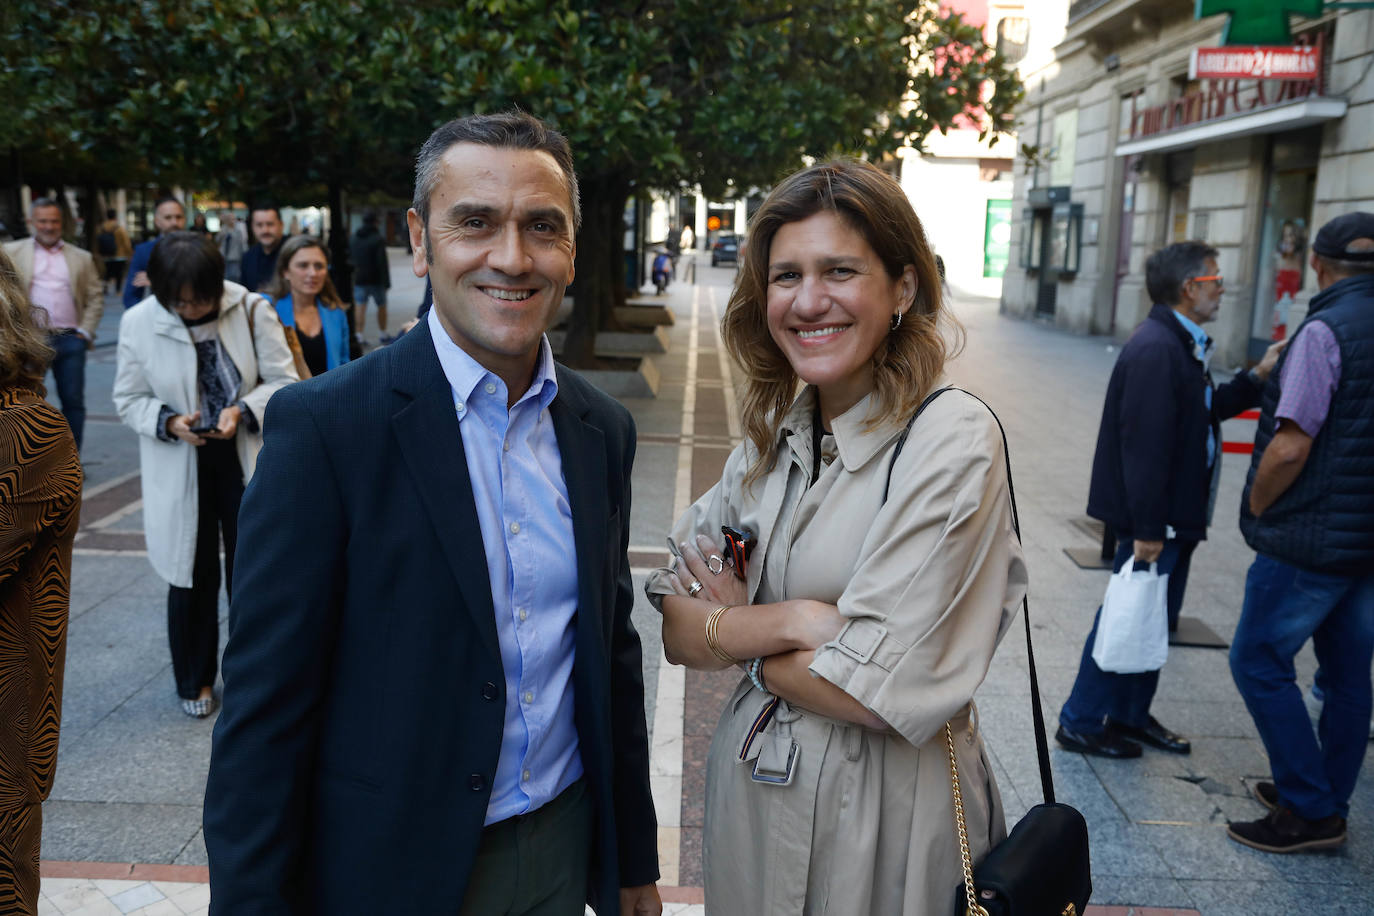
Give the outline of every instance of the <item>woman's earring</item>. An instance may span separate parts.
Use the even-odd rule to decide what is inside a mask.
[[[897,330],[900,326],[902,321],[903,312],[899,312],[895,313],[891,321],[890,330],[893,331]]]

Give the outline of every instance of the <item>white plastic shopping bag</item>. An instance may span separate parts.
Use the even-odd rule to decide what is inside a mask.
[[[1110,578],[1105,594],[1091,657],[1101,670],[1116,673],[1137,673],[1161,669],[1167,659],[1168,641],[1167,598],[1168,574],[1158,574],[1157,563],[1151,563],[1148,569],[1137,569],[1133,558]]]

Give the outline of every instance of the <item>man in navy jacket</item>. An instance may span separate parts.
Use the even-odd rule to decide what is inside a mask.
[[[437,129],[417,156],[415,205],[408,214],[416,274],[433,280],[434,306],[423,322],[388,348],[277,393],[266,410],[264,447],[243,502],[224,670],[224,705],[215,733],[203,818],[214,914],[581,914],[588,902],[603,916],[659,916],[657,830],[649,784],[640,642],[630,620],[633,598],[627,550],[635,430],[628,410],[555,362],[545,334],[572,276],[579,206],[568,141],[527,114],[511,113],[460,118]]]
[[[1146,285],[1155,305],[1123,347],[1108,384],[1093,465],[1087,512],[1115,531],[1118,542],[1114,570],[1129,562],[1157,563],[1158,573],[1169,575],[1167,611],[1171,628],[1178,621],[1193,548],[1205,537],[1214,502],[1220,466],[1220,422],[1258,404],[1261,387],[1283,345],[1273,344],[1259,365],[1220,386],[1214,386],[1208,365],[1213,344],[1200,325],[1215,319],[1224,287],[1215,249],[1201,242],[1182,242],[1156,251],[1146,263]],[[1172,753],[1189,754],[1190,742],[1161,725],[1149,712],[1160,672],[1126,674],[1103,672],[1091,657],[1097,631],[1096,617],[1085,644],[1074,688],[1061,711],[1057,741],[1068,750],[1108,757],[1139,757],[1142,742]]]
[[[184,206],[175,197],[167,196],[157,200],[154,206],[154,226],[158,235],[141,243],[134,248],[128,270],[128,274],[122,296],[124,307],[129,309],[148,296],[151,292],[146,270],[153,248],[162,234],[184,229],[186,222]]]

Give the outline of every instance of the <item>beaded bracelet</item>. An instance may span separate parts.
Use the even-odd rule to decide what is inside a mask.
[[[766,694],[770,693],[762,677],[762,668],[765,658],[763,657],[756,657],[750,661],[747,671],[749,677],[754,686],[761,692]]]
[[[733,657],[719,645],[718,629],[720,620],[725,613],[734,607],[729,605],[723,605],[714,610],[707,621],[705,635],[705,639],[707,646],[716,657],[728,664],[738,664],[741,660]]]

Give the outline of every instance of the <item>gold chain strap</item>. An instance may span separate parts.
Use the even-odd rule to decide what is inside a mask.
[[[944,728],[948,753],[955,817],[963,870],[965,895],[967,903],[967,913],[973,916],[989,916],[987,910],[978,904],[975,896],[972,864],[968,841],[955,753],[955,747],[951,727],[947,721]]]

